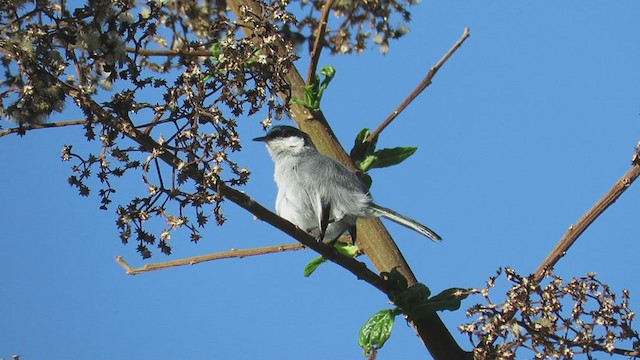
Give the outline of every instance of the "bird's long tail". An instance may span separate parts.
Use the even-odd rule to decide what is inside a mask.
[[[408,217],[398,213],[392,210],[373,203],[371,203],[370,206],[374,211],[376,216],[382,216],[387,218],[401,225],[420,233],[425,236],[434,241],[439,241],[443,239],[440,236],[432,230],[426,226]]]

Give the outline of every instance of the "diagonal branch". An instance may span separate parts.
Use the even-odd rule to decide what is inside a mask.
[[[357,232],[363,237],[359,242],[359,248],[363,250],[379,272],[399,271],[407,280],[410,286],[418,282],[413,272],[387,230],[379,219],[364,219],[359,222]],[[407,319],[431,354],[436,359],[456,360],[461,359],[473,359],[473,354],[462,349],[437,314],[433,312],[414,318]],[[344,149],[336,139],[335,135],[321,111],[312,112],[302,106],[295,105],[290,107],[294,119],[301,129],[309,134],[319,151],[341,162],[354,171],[355,166]],[[291,89],[291,95],[300,98],[304,98],[305,81],[295,67],[290,70],[286,77]],[[261,14],[260,7],[256,0],[228,0],[228,5],[236,15],[242,14],[241,8],[246,7],[256,14]],[[286,51],[286,47],[282,46],[281,51]],[[251,29],[245,29],[249,34]],[[286,98],[287,94],[281,95]]]
[[[228,251],[209,254],[191,257],[170,261],[152,264],[147,264],[142,267],[137,268],[133,268],[120,256],[116,257],[116,261],[125,269],[128,275],[135,275],[151,271],[159,270],[186,265],[194,265],[199,263],[223,259],[234,258],[240,258],[289,251],[300,250],[305,248],[301,243],[293,243],[291,244],[286,244],[248,249],[232,249]]]
[[[568,230],[559,241],[551,252],[538,268],[535,273],[534,278],[538,282],[542,280],[546,272],[552,270],[555,265],[566,253],[584,231],[610,206],[621,196],[640,175],[640,144],[633,158],[631,167],[623,177],[588,211],[581,217],[575,225],[570,226]]]
[[[380,134],[401,112],[405,110],[414,99],[419,95],[431,84],[434,77],[439,70],[453,54],[457,49],[461,47],[465,40],[470,36],[470,32],[468,28],[465,28],[463,34],[447,53],[431,68],[426,76],[418,86],[412,92],[382,123],[376,130],[371,133],[367,140],[370,143],[376,140]]]
[[[569,249],[592,223],[627,190],[630,186],[640,175],[640,142],[633,156],[631,167],[598,202],[581,217],[576,224],[571,226],[547,257],[540,265],[533,275],[533,281],[540,282],[545,276],[557,263],[566,253]],[[515,308],[510,311],[506,311],[502,314],[500,322],[504,324],[508,323],[515,315],[520,310]],[[497,338],[494,338],[481,346],[488,348],[493,345]]]
[[[336,251],[334,247],[318,241],[312,236],[288,221],[282,218],[261,205],[246,194],[231,187],[220,181],[213,183],[205,180],[196,168],[188,167],[186,173],[193,180],[217,192],[226,198],[254,215],[259,219],[282,231],[306,246],[314,250],[324,257],[337,264],[354,274],[357,278],[367,282],[387,295],[391,294],[390,284],[380,276],[369,269],[364,263]],[[162,146],[149,136],[134,127],[126,120],[114,118],[103,110],[102,116],[115,126],[126,136],[141,145],[143,149],[150,153],[157,154],[157,157],[172,167],[177,168],[185,167],[186,162],[170,152],[162,151]],[[78,101],[94,101],[80,96]]]
[[[324,45],[325,33],[328,23],[328,18],[332,7],[336,0],[327,0],[323,7],[320,20],[318,24],[318,28],[316,31],[316,36],[311,54],[311,58],[310,63],[308,70],[307,80],[307,84],[311,84],[315,75],[321,52]]]
[[[70,126],[86,124],[87,121],[83,119],[84,120],[74,120],[57,122],[49,123],[36,124],[22,125],[18,127],[14,128],[10,128],[0,132],[0,137],[2,137],[12,133],[16,133],[23,136],[25,132],[29,130],[37,129],[52,128]]]

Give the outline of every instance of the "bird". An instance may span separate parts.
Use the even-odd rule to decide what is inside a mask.
[[[253,138],[253,141],[264,142],[275,165],[274,177],[278,190],[275,207],[277,214],[313,236],[319,241],[334,244],[347,230],[356,242],[355,224],[358,218],[384,217],[415,231],[434,241],[442,240],[438,234],[426,226],[406,216],[374,203],[367,187],[356,174],[339,162],[319,152],[308,134],[294,127],[285,125],[278,125],[271,128],[265,136]]]

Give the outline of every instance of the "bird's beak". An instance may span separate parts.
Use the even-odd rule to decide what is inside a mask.
[[[264,142],[267,140],[267,137],[265,136],[261,137],[257,137],[251,140],[255,141]]]

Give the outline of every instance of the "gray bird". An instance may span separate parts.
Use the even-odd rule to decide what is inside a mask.
[[[252,139],[256,141],[265,142],[268,150],[275,164],[274,178],[278,188],[276,203],[276,210],[279,215],[302,229],[315,236],[318,241],[333,243],[347,230],[355,241],[355,226],[357,218],[384,217],[413,230],[435,241],[441,240],[440,236],[424,225],[392,210],[373,203],[367,188],[354,173],[337,161],[318,152],[308,135],[299,129],[289,126],[274,126],[265,136]]]

